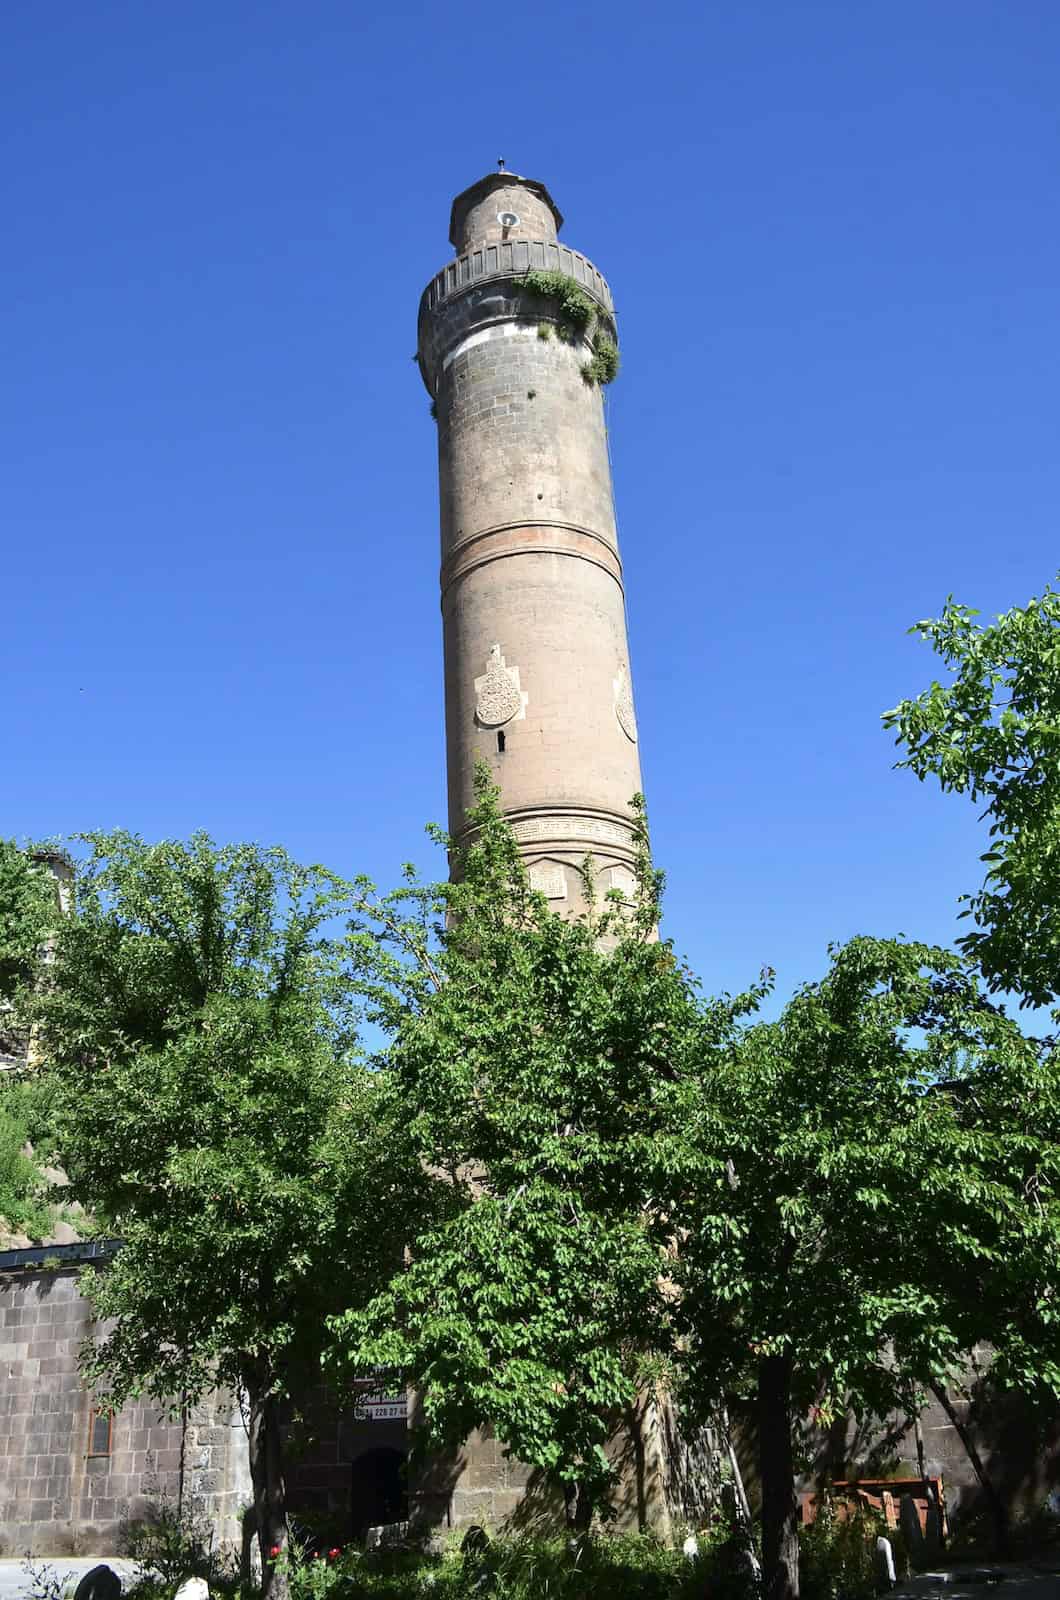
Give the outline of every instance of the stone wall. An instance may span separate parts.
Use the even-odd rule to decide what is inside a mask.
[[[971,1401],[953,1396],[955,1411],[972,1438],[991,1479],[1015,1517],[1036,1509],[1060,1487],[1060,1411],[1035,1409],[1023,1395],[1009,1394],[998,1399]],[[800,1481],[800,1491],[811,1491],[826,1478],[893,1476],[919,1477],[919,1468],[913,1419],[896,1413],[881,1421],[873,1418],[860,1427],[852,1416],[840,1417],[826,1435],[807,1429],[804,1454],[813,1464]],[[939,1403],[932,1398],[920,1416],[925,1475],[942,1478],[947,1509],[951,1523],[974,1510],[981,1495],[978,1481],[958,1432]],[[747,1458],[748,1477],[753,1480],[753,1463]]]
[[[9,1554],[113,1549],[118,1526],[150,1469],[167,1488],[176,1489],[181,1456],[181,1425],[166,1422],[153,1407],[136,1406],[112,1420],[108,1454],[91,1454],[93,1400],[78,1372],[78,1348],[92,1330],[91,1309],[78,1290],[76,1269],[68,1269],[4,1274],[0,1281],[0,1371],[3,1380],[0,1401],[0,1537]]]
[[[93,1399],[78,1372],[78,1347],[93,1331],[92,1308],[79,1291],[77,1263],[69,1259],[54,1270],[40,1265],[41,1250],[7,1252],[0,1267],[0,1554],[113,1553],[125,1518],[142,1516],[161,1494],[210,1520],[218,1540],[240,1547],[244,1512],[251,1500],[246,1434],[232,1397],[217,1393],[170,1420],[153,1404],[133,1404],[114,1416],[106,1453],[92,1453]],[[325,1527],[341,1542],[374,1521],[395,1520],[370,1468],[382,1461],[392,1474],[409,1449],[406,1420],[392,1414],[375,1421],[339,1406],[322,1390],[292,1429],[288,1482],[292,1515],[309,1531]],[[408,1483],[408,1511],[419,1526],[444,1532],[477,1523],[516,1529],[556,1528],[562,1521],[562,1500],[540,1473],[511,1458],[489,1432],[474,1432],[463,1447],[413,1468]],[[664,1397],[645,1397],[610,1447],[620,1475],[616,1503],[619,1527],[649,1526],[666,1537],[676,1521],[702,1521],[717,1472],[714,1443],[705,1435],[686,1440]],[[1060,1417],[1043,1418],[1016,1396],[1002,1406],[972,1408],[969,1419],[992,1476],[1014,1509],[1033,1508],[1060,1486]],[[800,1486],[810,1490],[820,1475],[844,1476],[852,1465],[872,1476],[888,1463],[916,1475],[915,1443],[908,1419],[896,1417],[867,1434],[846,1417],[806,1447],[815,1464]],[[921,1417],[927,1472],[943,1476],[951,1518],[977,1496],[976,1480],[956,1431],[936,1404]],[[741,1451],[749,1492],[755,1493],[752,1453]]]
[[[113,1417],[110,1427],[93,1430],[94,1399],[80,1377],[77,1352],[94,1327],[91,1306],[78,1289],[78,1266],[70,1262],[51,1270],[36,1263],[39,1251],[18,1251],[5,1256],[28,1259],[30,1266],[0,1271],[0,1549],[7,1554],[113,1553],[125,1519],[142,1515],[161,1494],[209,1517],[219,1537],[238,1541],[240,1512],[249,1495],[243,1464],[247,1453],[242,1423],[230,1400],[220,1394],[173,1420],[152,1403],[131,1404]]]
[[[438,1454],[412,1475],[410,1500],[413,1521],[424,1528],[445,1532],[479,1524],[495,1530],[554,1533],[564,1528],[563,1495],[544,1473],[510,1456],[489,1429],[475,1430],[461,1448]],[[713,1457],[713,1443],[703,1429],[686,1438],[666,1396],[645,1392],[615,1432],[606,1448],[616,1471],[613,1530],[621,1532],[650,1530],[667,1541],[678,1524],[697,1520],[696,1514],[717,1485],[717,1464]],[[702,1466],[706,1483],[691,1484],[688,1471]]]
[[[124,1521],[143,1517],[162,1497],[211,1523],[216,1542],[242,1548],[246,1512],[252,1501],[246,1431],[234,1397],[219,1391],[169,1417],[156,1404],[132,1404],[114,1416],[109,1431],[92,1440],[93,1397],[79,1375],[78,1350],[95,1328],[91,1304],[80,1292],[78,1276],[85,1255],[96,1250],[105,1261],[106,1246],[77,1245],[6,1251],[0,1259],[0,1554],[116,1553]],[[386,1452],[392,1464],[406,1454],[406,1424],[403,1416],[372,1420],[341,1409],[322,1391],[290,1431],[289,1491],[292,1514],[306,1531],[325,1526],[344,1542],[358,1523],[383,1520],[379,1509],[388,1502],[374,1495],[363,1466]],[[356,1473],[361,1468],[359,1504]]]

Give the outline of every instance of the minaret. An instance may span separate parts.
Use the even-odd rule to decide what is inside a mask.
[[[493,774],[534,882],[558,910],[575,914],[584,902],[579,867],[591,855],[597,895],[633,884],[629,802],[641,786],[619,554],[601,386],[588,367],[601,340],[615,338],[613,302],[606,281],[586,257],[556,240],[563,219],[544,184],[501,170],[477,181],[453,202],[450,235],[457,256],[431,280],[419,304],[418,358],[438,424],[449,813],[450,833],[459,838],[471,802],[475,762],[484,758]],[[582,291],[574,316],[531,275],[561,273]]]

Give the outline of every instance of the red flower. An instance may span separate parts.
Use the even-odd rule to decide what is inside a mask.
[[[341,1554],[341,1547],[334,1547],[328,1551],[328,1560],[333,1561],[339,1558]]]
[[[273,1545],[269,1551],[269,1555],[270,1559],[276,1559],[281,1553],[281,1547],[278,1545]]]

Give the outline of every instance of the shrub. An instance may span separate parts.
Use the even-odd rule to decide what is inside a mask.
[[[649,1600],[700,1600],[706,1588],[713,1600],[752,1600],[748,1577],[729,1557],[727,1542],[708,1549],[694,1561],[646,1536],[631,1535],[580,1540],[516,1538],[498,1540],[477,1553],[453,1550],[443,1556],[423,1556],[408,1552],[364,1553],[357,1550],[311,1555],[294,1551],[287,1559],[292,1600],[452,1600],[489,1596],[494,1600]]]
[[[873,1600],[879,1589],[876,1577],[876,1540],[882,1534],[888,1535],[895,1549],[895,1537],[878,1518],[860,1510],[845,1521],[836,1517],[827,1501],[821,1508],[815,1521],[800,1532],[800,1568],[802,1600]],[[896,1567],[900,1553],[896,1550]]]
[[[35,1561],[28,1556],[23,1560],[24,1586],[23,1593],[26,1600],[63,1600],[65,1581],[59,1571],[52,1563],[45,1561]]]
[[[1013,1547],[1018,1551],[1026,1553],[1035,1553],[1044,1548],[1051,1548],[1060,1543],[1060,1509],[1054,1492],[1048,1499],[1023,1513],[1015,1522],[1012,1528]]]
[[[215,1548],[212,1526],[206,1518],[176,1503],[165,1489],[150,1500],[142,1517],[122,1520],[119,1532],[119,1553],[135,1562],[137,1600],[149,1600],[154,1593],[168,1593],[185,1578],[191,1576],[204,1578],[212,1588],[231,1589],[238,1581],[230,1562]]]

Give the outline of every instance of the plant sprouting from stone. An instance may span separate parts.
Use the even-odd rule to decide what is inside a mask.
[[[562,323],[579,332],[585,333],[598,314],[596,303],[578,283],[575,279],[561,272],[531,269],[522,279],[523,286],[535,295],[556,301]]]
[[[618,374],[620,363],[618,346],[610,336],[602,332],[596,332],[592,339],[593,356],[582,369],[583,380],[590,386],[610,384]]]
[[[582,369],[583,380],[590,386],[610,384],[617,375],[619,368],[618,347],[602,309],[575,279],[561,272],[532,269],[520,281],[534,295],[555,301],[558,314],[557,335],[566,342],[574,343],[587,338],[594,353]],[[537,330],[539,338],[546,340],[552,335],[549,323],[540,323]]]

